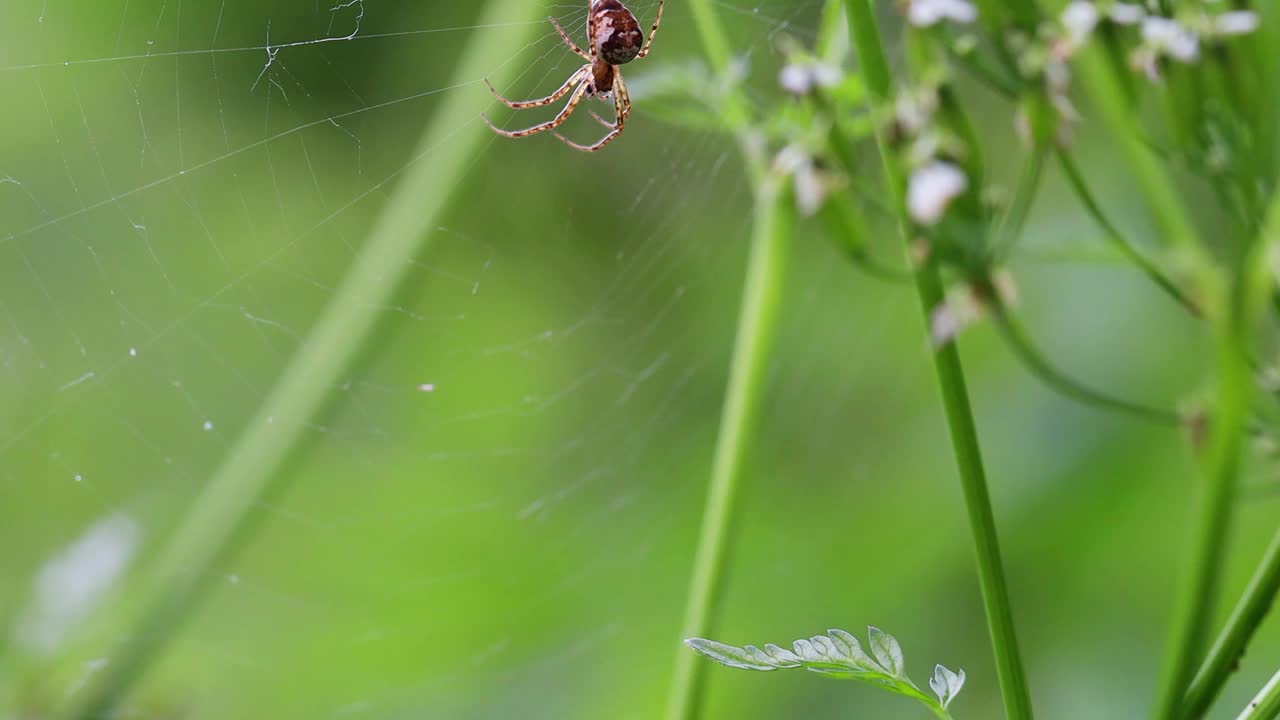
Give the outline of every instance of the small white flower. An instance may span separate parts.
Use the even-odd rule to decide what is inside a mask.
[[[779,152],[774,161],[775,171],[792,177],[794,196],[798,208],[803,216],[811,217],[819,211],[831,193],[832,181],[816,167],[810,154],[800,146],[790,145]]]
[[[920,27],[928,27],[944,20],[950,20],[961,23],[970,23],[977,19],[977,10],[969,0],[911,0],[908,11],[908,19],[911,24]]]
[[[32,601],[18,627],[19,640],[33,651],[45,654],[53,652],[73,626],[88,615],[127,568],[137,547],[140,532],[136,523],[126,515],[113,514],[97,522],[82,534],[73,544],[45,563],[37,576]]]
[[[779,83],[786,92],[795,95],[807,95],[813,88],[813,77],[804,66],[789,64],[782,69],[779,75]]]
[[[1066,31],[1069,42],[1075,48],[1082,46],[1086,41],[1096,26],[1100,18],[1098,10],[1092,3],[1085,0],[1074,0],[1063,11],[1061,15],[1061,22]]]
[[[1141,28],[1144,44],[1159,54],[1163,54],[1182,62],[1192,62],[1198,58],[1199,48],[1199,38],[1193,31],[1172,19],[1152,15],[1143,20]]]
[[[909,179],[907,197],[908,210],[913,220],[922,225],[930,226],[938,223],[953,200],[964,192],[968,186],[968,179],[959,168],[952,164],[940,161],[935,161],[914,171]]]
[[[1133,25],[1141,22],[1146,15],[1146,13],[1142,6],[1138,4],[1117,2],[1111,5],[1108,11],[1108,18],[1113,22],[1123,25]]]
[[[1217,15],[1214,19],[1213,28],[1214,34],[1222,36],[1239,35],[1251,33],[1258,29],[1260,21],[1256,13],[1249,11],[1232,11]]]
[[[785,66],[781,71],[779,77],[779,83],[787,92],[796,95],[807,95],[816,87],[831,87],[839,84],[843,79],[840,69],[831,65],[823,63],[801,64],[793,63]]]

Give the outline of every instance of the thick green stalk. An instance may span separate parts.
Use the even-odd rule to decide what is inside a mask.
[[[412,162],[406,169],[356,261],[310,333],[207,484],[145,578],[138,594],[142,611],[133,619],[122,645],[111,653],[111,662],[78,697],[84,698],[67,716],[87,720],[109,717],[200,599],[200,592],[215,575],[217,564],[249,536],[253,507],[280,484],[282,467],[317,414],[333,399],[332,389],[360,351],[385,307],[422,249],[429,228],[436,225],[489,133],[476,116],[478,101],[487,96],[477,80],[495,67],[494,59],[508,56],[511,47],[521,47],[536,30],[540,8],[526,0],[491,0],[472,41],[458,63],[454,85],[473,83],[476,93],[452,92],[425,132]]]
[[[1193,662],[1192,658],[1177,658],[1184,661],[1175,665],[1171,661],[1158,708],[1159,718],[1196,717],[1210,705],[1280,588],[1280,536],[1278,532],[1197,676],[1192,679],[1184,697],[1167,697],[1183,688],[1177,682],[1190,680],[1190,670],[1183,666]],[[1238,336],[1234,348],[1229,345],[1224,348],[1241,368],[1237,369],[1246,405],[1252,395],[1252,381],[1248,367],[1248,354],[1255,328],[1273,292],[1273,280],[1270,263],[1280,245],[1280,192],[1271,199],[1261,234],[1243,258],[1237,282],[1231,293],[1231,318],[1225,329]],[[1234,495],[1236,461],[1230,464],[1217,454],[1228,450],[1218,446],[1230,438],[1219,438],[1216,432],[1207,470],[1231,473],[1222,479],[1210,473],[1210,498],[1226,503],[1225,507],[1203,510],[1202,515],[1214,511],[1229,516],[1231,499]],[[1239,428],[1227,427],[1240,435],[1236,443],[1242,443],[1248,407],[1234,408],[1237,398],[1225,410],[1237,409],[1241,415]],[[1217,584],[1217,567],[1204,568],[1197,564],[1195,575],[1207,574],[1203,582]],[[1194,615],[1182,624],[1192,627],[1183,634],[1197,631],[1205,622]],[[1222,540],[1202,534],[1197,547],[1225,544]],[[1182,652],[1189,652],[1190,639],[1175,635]],[[1201,563],[1216,562],[1217,558],[1205,559],[1202,552],[1196,555]],[[1184,611],[1208,614],[1208,606]],[[1221,389],[1219,414],[1224,411]],[[1188,592],[1187,603],[1198,599]]]
[[[1236,720],[1272,720],[1280,715],[1280,671],[1278,671],[1238,716]]]
[[[757,189],[753,236],[730,374],[698,544],[682,633],[685,638],[714,636],[713,623],[731,537],[739,484],[758,420],[768,366],[775,344],[784,282],[791,249],[791,235],[794,222],[792,203],[780,178],[766,176]],[[699,716],[705,663],[693,652],[678,653],[665,715],[666,720],[690,720]]]
[[[1273,282],[1268,260],[1280,245],[1280,193],[1272,199],[1261,236],[1251,240],[1230,283],[1217,288],[1221,311],[1210,316],[1215,334],[1218,371],[1217,403],[1211,420],[1209,444],[1204,459],[1204,481],[1192,537],[1193,546],[1192,563],[1176,607],[1153,715],[1157,720],[1177,720],[1187,715],[1184,701],[1197,661],[1204,649],[1220,580],[1250,405],[1254,392],[1250,356],[1257,325],[1271,295]]]
[[[1030,720],[1033,716],[1029,692],[1020,656],[979,444],[958,349],[953,342],[937,350],[933,357],[973,537],[980,584],[1006,716],[1010,720]],[[846,0],[847,13],[860,64],[875,104],[881,107],[891,99],[892,80],[870,0]],[[926,323],[932,310],[943,302],[944,295],[940,272],[935,262],[927,261],[915,268],[916,285]],[[905,243],[910,241],[903,200],[904,185],[882,136],[877,132],[877,141]]]
[[[1277,531],[1239,601],[1192,682],[1183,702],[1185,716],[1192,718],[1202,717],[1210,707],[1243,654],[1247,644],[1270,609],[1280,588],[1280,531]]]
[[[1191,536],[1193,540],[1192,559],[1174,615],[1153,718],[1172,720],[1183,717],[1182,699],[1205,643],[1221,576],[1221,559],[1225,552],[1251,390],[1251,380],[1247,356],[1240,348],[1242,339],[1234,321],[1217,328],[1217,399],[1213,414],[1210,443],[1204,462],[1204,477]]]

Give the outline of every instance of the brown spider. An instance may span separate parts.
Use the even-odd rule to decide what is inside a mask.
[[[503,97],[486,79],[485,83],[498,99],[512,109],[524,109],[549,105],[573,91],[566,105],[552,120],[520,130],[510,131],[498,128],[482,113],[482,118],[495,133],[512,138],[518,138],[549,130],[559,139],[569,146],[582,151],[595,152],[606,146],[622,132],[631,109],[631,102],[619,66],[647,55],[660,24],[665,0],[659,0],[656,17],[646,43],[633,13],[619,0],[589,0],[587,30],[590,52],[582,50],[552,16],[548,18],[568,47],[588,62],[573,73],[558,90],[543,98],[516,102]],[[554,130],[566,121],[583,97],[613,98],[616,122],[610,123],[592,111],[591,115],[610,131],[592,146],[573,142]]]

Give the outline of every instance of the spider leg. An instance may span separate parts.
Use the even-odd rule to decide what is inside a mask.
[[[588,87],[587,83],[581,83],[573,93],[563,109],[552,120],[520,130],[510,131],[497,128],[483,113],[481,116],[485,122],[495,133],[511,138],[519,138],[555,128],[564,123],[584,96]]]
[[[654,22],[649,33],[649,36],[645,44],[638,54],[636,58],[643,58],[648,55],[655,36],[661,23],[665,0],[659,0],[657,14]]]
[[[589,57],[593,62],[597,55],[595,0],[587,0],[588,7],[587,20],[587,32]]]
[[[612,124],[603,123],[612,130],[593,145],[584,145],[574,142],[557,132],[551,133],[571,148],[586,152],[595,152],[601,150],[619,136],[622,132],[631,107],[629,96],[620,72],[615,67],[614,90],[614,96],[616,123]],[[597,120],[603,122],[603,119],[597,116]]]
[[[559,34],[562,39],[574,53],[587,60],[592,61],[593,57],[585,51],[580,48],[558,22],[554,17],[548,17],[549,20]]]
[[[569,93],[574,84],[582,80],[585,72],[589,71],[590,65],[580,68],[572,74],[562,86],[551,94],[542,98],[524,101],[511,101],[499,93],[487,79],[483,80],[489,89],[497,99],[512,109],[523,109],[547,105],[555,102]]]
[[[611,130],[616,128],[616,124],[610,122],[606,120],[594,111],[589,111],[589,114],[600,124],[606,128]]]

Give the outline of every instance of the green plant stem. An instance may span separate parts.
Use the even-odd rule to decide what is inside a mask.
[[[1029,154],[1022,170],[1011,202],[996,228],[994,235],[994,246],[991,250],[992,254],[998,257],[1007,258],[1021,236],[1043,176],[1044,160],[1046,151],[1040,148],[1034,148]]]
[[[1277,672],[1238,716],[1236,720],[1272,720],[1280,715],[1280,671]]]
[[[681,630],[683,638],[710,636],[723,582],[727,554],[734,523],[736,498],[748,447],[757,424],[767,367],[776,341],[777,325],[794,221],[794,209],[782,179],[767,172],[759,141],[748,129],[748,104],[738,88],[729,86],[721,99],[723,121],[734,131],[753,187],[755,208],[751,246],[727,391],[722,410],[719,431]],[[692,720],[700,715],[705,671],[696,654],[681,652],[676,655],[664,717],[668,720]],[[722,80],[729,77],[732,61],[728,40],[711,0],[690,0],[690,8],[710,66]]]
[[[1129,100],[1121,80],[1117,77],[1102,48],[1090,46],[1078,56],[1077,66],[1082,82],[1104,123],[1110,128],[1113,141],[1120,146],[1122,154],[1136,178],[1150,212],[1163,237],[1171,246],[1191,254],[1203,264],[1208,262],[1198,246],[1195,227],[1165,168],[1142,140],[1143,135],[1137,121],[1138,113]]]
[[[794,209],[781,178],[767,177],[758,186],[751,249],[729,379],[697,549],[682,632],[684,638],[714,636],[713,622],[735,515],[735,504],[743,469],[759,417],[768,366],[776,340],[783,287],[790,253]],[[690,720],[699,716],[705,664],[693,652],[678,653],[665,716],[668,720]]]
[[[936,351],[933,357],[973,537],[980,584],[1006,716],[1010,720],[1030,720],[1033,716],[1029,692],[1021,662],[985,474],[959,353],[955,343],[950,343]],[[861,68],[878,111],[891,100],[892,80],[870,0],[846,0],[847,14]],[[937,263],[931,260],[915,267],[915,281],[927,329],[929,313],[943,301],[943,287]],[[904,243],[910,243],[909,225],[904,208],[904,186],[882,133],[877,130],[876,139],[898,215]]]
[[[1239,459],[1251,394],[1249,365],[1241,346],[1238,317],[1215,325],[1217,352],[1217,400],[1211,419],[1211,435],[1204,461],[1204,476],[1191,537],[1193,542],[1192,559],[1175,611],[1153,717],[1162,720],[1175,720],[1182,716],[1181,703],[1198,658],[1204,647],[1220,577],[1238,471]]]
[[[1221,577],[1247,421],[1254,388],[1249,359],[1256,327],[1273,288],[1268,259],[1280,245],[1280,193],[1272,199],[1261,237],[1251,239],[1231,282],[1218,288],[1221,310],[1210,315],[1214,327],[1218,374],[1217,402],[1211,421],[1209,443],[1204,458],[1204,481],[1192,535],[1193,547],[1192,562],[1176,608],[1153,716],[1159,720],[1177,720],[1185,716],[1183,701],[1205,642]]]
[[[457,65],[455,85],[471,83],[477,92],[451,92],[425,132],[412,162],[403,174],[356,261],[309,334],[190,509],[139,587],[140,613],[132,620],[122,645],[111,652],[111,661],[77,697],[84,699],[64,716],[89,720],[112,717],[117,706],[199,600],[200,591],[216,576],[216,566],[250,535],[254,508],[265,494],[280,489],[283,466],[314,419],[333,399],[332,391],[369,336],[383,308],[414,264],[410,261],[423,249],[428,229],[437,225],[488,133],[475,114],[482,98],[488,97],[478,79],[494,67],[493,58],[506,57],[512,47],[522,46],[539,27],[540,8],[526,0],[492,0],[477,26],[487,30],[477,32]]]
[[[1208,708],[1271,604],[1280,585],[1280,533],[1276,534],[1226,625],[1183,697],[1168,700],[1162,694],[1161,717],[1175,717],[1175,712],[1187,717],[1196,717]],[[1245,390],[1251,389],[1247,356],[1253,331],[1273,291],[1273,280],[1269,262],[1280,246],[1280,192],[1272,197],[1260,236],[1245,254],[1232,297],[1233,322],[1227,324],[1228,331],[1233,329],[1243,337],[1234,354],[1237,364],[1243,364]],[[1217,491],[1226,495],[1226,505],[1220,512],[1228,515],[1235,487],[1233,481],[1230,486]],[[1214,452],[1223,452],[1217,446],[1228,439],[1215,437]],[[1226,459],[1210,455],[1210,462],[1226,463]],[[1244,417],[1237,431],[1243,437]],[[1176,670],[1190,673],[1179,666]],[[1248,413],[1245,407],[1240,414]],[[1243,401],[1249,402],[1250,394]]]
[[[1025,366],[1047,386],[1065,396],[1082,404],[1132,416],[1141,420],[1171,426],[1181,425],[1181,417],[1174,411],[1145,405],[1114,397],[1094,389],[1065,374],[1053,365],[1035,345],[1007,307],[999,304],[992,314],[996,327],[1014,354],[1020,358]]]
[[[1280,587],[1280,531],[1277,531],[1265,552],[1263,558],[1250,580],[1243,594],[1192,682],[1183,702],[1185,716],[1192,718],[1201,717],[1214,701],[1243,654],[1246,646],[1271,608]]]
[[[1194,315],[1199,315],[1200,311],[1177,285],[1130,243],[1126,239],[1104,213],[1071,155],[1063,148],[1058,148],[1057,155],[1060,166],[1074,192],[1096,224],[1102,229],[1108,241],[1145,274],[1153,282],[1167,294]]]
[[[959,472],[973,538],[981,589],[1006,716],[1010,720],[1030,720],[1033,716],[1028,689],[1019,653],[1012,613],[978,439],[958,348],[954,342],[938,348],[933,357],[955,458]],[[944,291],[939,270],[934,262],[925,262],[916,269],[916,285],[926,324],[930,311],[944,301]]]

